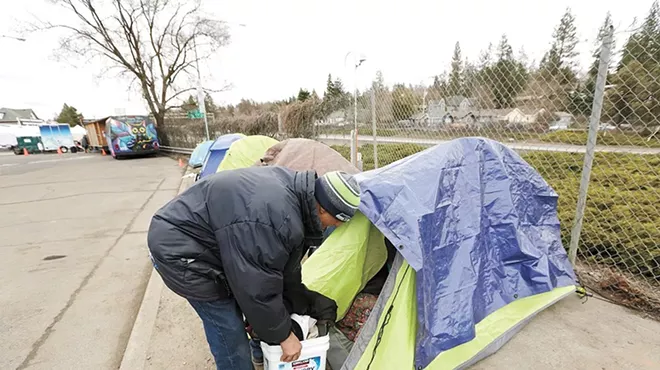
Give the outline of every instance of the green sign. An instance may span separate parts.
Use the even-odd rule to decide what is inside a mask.
[[[197,109],[196,109],[188,112],[187,117],[193,119],[200,119],[204,117],[203,113],[202,113]]]

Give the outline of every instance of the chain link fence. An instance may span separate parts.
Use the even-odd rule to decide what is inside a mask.
[[[351,160],[360,159],[364,170],[381,167],[431,146],[460,137],[479,136],[501,141],[515,150],[546,179],[559,195],[558,208],[563,242],[575,264],[581,282],[593,290],[620,303],[660,316],[660,11],[640,27],[615,33],[608,18],[599,32],[591,67],[584,73],[578,73],[574,58],[575,43],[555,41],[540,63],[529,63],[521,56],[515,54],[505,35],[496,46],[484,51],[475,63],[465,62],[457,42],[449,73],[430,78],[427,84],[386,84],[382,73],[378,72],[368,89],[347,94],[328,78],[328,90],[322,98],[312,97],[279,105],[269,105],[267,111],[257,114],[208,117],[211,138],[230,132],[267,135],[275,137],[313,137],[330,145]],[[159,130],[164,145],[192,148],[205,138],[203,121],[171,116]],[[618,50],[613,39],[625,39],[625,44]]]
[[[594,61],[586,76],[577,76],[567,58],[568,52],[555,44],[537,67],[526,65],[514,56],[507,39],[503,36],[495,52],[482,57],[477,65],[463,63],[458,43],[448,75],[435,77],[432,83],[416,86],[400,84],[389,87],[383,83],[382,75],[377,75],[370,89],[355,96],[357,103],[333,113],[328,120],[317,123],[318,139],[331,144],[348,158],[356,156],[345,143],[356,140],[365,170],[386,165],[435,144],[456,138],[471,136],[486,137],[503,142],[520,153],[524,159],[539,171],[559,195],[559,214],[564,245],[569,248],[581,281],[592,289],[619,302],[660,316],[660,36],[660,29],[650,36],[644,27],[630,33],[622,51],[615,53],[612,26],[606,25],[599,35],[600,46],[594,53]]]

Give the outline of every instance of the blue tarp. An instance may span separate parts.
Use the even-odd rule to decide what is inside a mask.
[[[245,137],[243,134],[227,134],[217,138],[210,147],[206,157],[199,177],[203,178],[209,175],[216,173],[218,167],[224,158],[226,153],[230,147],[232,143]]]
[[[213,140],[209,140],[199,144],[192,153],[188,163],[191,167],[196,168],[202,166],[211,146],[214,142]]]
[[[544,180],[541,175],[516,153],[499,142],[481,138],[464,138],[434,147],[379,169],[356,175],[362,190],[360,209],[396,247],[416,271],[416,287],[419,326],[415,354],[416,366],[426,367],[439,353],[473,339],[475,335],[475,325],[485,317],[514,300],[575,284],[575,276],[561,241],[557,207],[557,194]]]

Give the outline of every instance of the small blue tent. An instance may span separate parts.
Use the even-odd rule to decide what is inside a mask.
[[[216,139],[210,147],[205,159],[203,165],[199,178],[203,178],[206,176],[216,173],[218,167],[224,158],[232,143],[245,137],[243,134],[227,134]]]
[[[213,140],[209,140],[201,143],[197,145],[190,158],[188,162],[189,165],[194,168],[197,168],[202,166],[211,146],[214,142]]]

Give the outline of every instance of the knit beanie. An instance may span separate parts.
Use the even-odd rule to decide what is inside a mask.
[[[317,179],[315,183],[315,198],[320,206],[338,220],[344,222],[348,221],[354,215],[358,208],[360,201],[360,189],[358,184],[352,175],[339,171],[333,171],[325,174]]]

